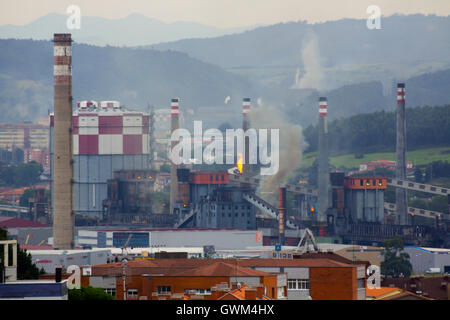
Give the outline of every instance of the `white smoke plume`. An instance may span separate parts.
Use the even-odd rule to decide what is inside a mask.
[[[302,52],[302,60],[304,68],[304,75],[300,78],[301,69],[297,68],[295,79],[295,83],[292,88],[299,89],[314,89],[321,90],[323,85],[323,70],[320,61],[320,52],[318,44],[318,38],[316,34],[312,33],[308,38],[307,42]]]

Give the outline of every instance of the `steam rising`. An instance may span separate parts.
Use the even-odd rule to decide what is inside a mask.
[[[315,89],[319,90],[322,89],[323,81],[323,71],[320,62],[320,53],[318,43],[318,38],[316,34],[311,34],[308,41],[305,46],[302,52],[302,60],[305,71],[304,77],[300,78],[300,68],[297,69],[295,79],[295,83],[292,88],[301,89]]]
[[[251,109],[249,116],[251,123],[251,127],[257,129],[263,128],[272,129],[279,129],[280,138],[279,163],[279,171],[275,175],[263,177],[260,187],[263,196],[269,201],[274,200],[277,188],[285,183],[286,179],[292,171],[296,169],[300,165],[302,157],[302,153],[306,145],[302,133],[302,128],[298,125],[290,123],[280,109],[274,106],[268,106],[260,103],[259,106]],[[267,197],[271,192],[273,197]]]

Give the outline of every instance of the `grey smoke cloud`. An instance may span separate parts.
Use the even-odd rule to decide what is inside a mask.
[[[259,129],[279,129],[280,138],[279,155],[279,171],[274,175],[264,177],[260,186],[260,191],[267,201],[275,200],[273,198],[265,196],[275,191],[274,196],[278,187],[284,184],[290,173],[297,168],[301,163],[303,150],[306,146],[302,132],[301,126],[290,123],[285,114],[283,114],[279,107],[263,104],[262,101],[258,101],[258,106],[251,109],[249,116],[252,128]]]

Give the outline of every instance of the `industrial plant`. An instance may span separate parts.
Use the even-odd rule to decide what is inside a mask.
[[[408,129],[406,102],[407,81],[395,83],[395,122],[390,129],[395,133],[395,161],[367,159],[358,162],[359,171],[331,165],[334,142],[328,116],[335,112],[332,96],[320,91],[314,98],[314,123],[309,130],[317,141],[312,164],[307,169],[315,179],[306,178],[300,167],[303,158],[305,129],[293,130],[289,134],[295,136],[279,151],[278,141],[272,139],[264,147],[256,130],[283,137],[283,126],[261,126],[255,114],[265,112],[261,98],[250,92],[226,96],[222,113],[204,115],[222,123],[219,129],[208,128],[209,136],[196,133],[195,121],[203,121],[202,112],[195,113],[181,94],[172,88],[164,104],[156,107],[149,101],[147,106],[127,104],[125,96],[73,96],[72,68],[76,68],[76,50],[72,50],[72,33],[55,33],[53,39],[53,81],[53,110],[48,110],[48,126],[26,124],[2,126],[12,132],[0,131],[0,145],[8,149],[1,159],[22,157],[25,164],[37,158],[43,169],[35,174],[42,184],[31,187],[27,199],[18,199],[12,190],[0,199],[12,201],[10,205],[1,202],[0,226],[8,229],[0,243],[3,258],[0,262],[0,299],[30,298],[67,300],[72,275],[76,274],[82,287],[96,287],[118,300],[374,300],[386,298],[424,300],[432,298],[414,286],[429,286],[433,291],[438,283],[426,280],[406,280],[403,271],[385,281],[383,293],[373,291],[371,270],[379,271],[388,241],[399,241],[401,248],[410,254],[410,274],[442,274],[440,285],[449,299],[448,276],[450,267],[450,189],[427,182],[412,182],[413,163],[406,158]],[[445,196],[449,210],[443,213],[408,205],[408,192]],[[27,250],[40,282],[28,283],[18,281],[18,245]],[[264,155],[282,159],[275,175],[265,175],[262,171],[273,163],[252,161]],[[194,126],[192,154],[189,140],[189,152],[173,153],[186,138],[178,132],[188,132]],[[232,148],[224,148],[228,130],[236,130],[242,136],[233,136]],[[49,150],[34,150],[44,139]],[[264,117],[278,118],[276,109]],[[311,104],[299,98],[298,107]],[[446,295],[437,289],[436,300]],[[24,148],[24,154],[17,153],[16,146]],[[9,144],[20,136],[20,143]],[[97,65],[90,66],[94,75]]]
[[[300,239],[300,230],[309,229],[317,236],[338,239],[338,243],[348,243],[364,245],[380,245],[387,239],[399,236],[408,245],[432,245],[438,236],[442,242],[448,243],[449,216],[445,214],[407,207],[406,190],[416,190],[449,196],[448,189],[406,181],[406,144],[405,83],[399,83],[397,87],[397,143],[396,179],[379,176],[346,176],[344,172],[330,172],[327,119],[329,105],[326,96],[318,99],[318,186],[301,184],[293,185],[288,184],[272,185],[272,191],[278,195],[278,203],[269,203],[259,193],[262,176],[255,175],[250,159],[249,136],[245,136],[243,153],[236,157],[235,164],[222,171],[213,165],[199,170],[196,165],[176,164],[170,160],[170,196],[164,212],[154,213],[152,207],[154,188],[158,173],[155,169],[152,149],[154,118],[148,113],[129,110],[116,101],[79,101],[72,113],[71,78],[71,35],[55,34],[54,42],[55,78],[55,111],[50,116],[50,148],[52,168],[54,248],[70,249],[74,247],[75,216],[84,216],[99,225],[144,227],[191,228],[254,230],[264,229],[270,245],[296,245]],[[170,132],[180,129],[179,115],[182,108],[182,98],[172,98],[170,106]],[[251,128],[251,98],[242,98],[242,128],[245,133]],[[396,204],[386,203],[384,193],[388,186],[396,187]],[[435,220],[433,226],[423,226],[413,222],[415,215]],[[172,139],[167,147],[167,155],[177,142]],[[292,194],[293,204],[288,204],[286,194]]]

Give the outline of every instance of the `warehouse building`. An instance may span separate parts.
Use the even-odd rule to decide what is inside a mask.
[[[96,218],[102,218],[102,203],[107,197],[107,180],[113,178],[114,171],[125,170],[142,170],[148,168],[150,159],[149,150],[149,114],[142,112],[131,111],[122,107],[118,101],[103,101],[98,103],[94,101],[81,101],[73,114],[73,146],[74,190],[74,213]],[[54,150],[53,140],[54,116],[50,114],[50,153],[52,159]]]
[[[46,273],[53,274],[57,265],[61,265],[65,269],[71,265],[83,266],[90,265],[103,264],[112,259],[111,251],[107,249],[90,249],[88,250],[27,250],[27,252],[31,254],[32,261],[39,269],[43,268]]]
[[[78,233],[77,244],[83,247],[111,248],[112,247],[120,248],[128,241],[127,247],[138,247],[142,248],[149,247],[194,247],[213,246],[217,249],[243,249],[247,247],[262,246],[262,236],[260,232],[255,230],[221,229],[209,229],[205,228],[189,229],[104,229],[96,228],[95,230],[83,229],[79,229]]]
[[[426,272],[431,269],[439,269],[439,273],[450,273],[450,249],[440,248],[424,248],[420,247],[406,246],[404,249],[405,252],[409,254],[409,259],[412,265],[413,273],[418,274],[422,274]]]

